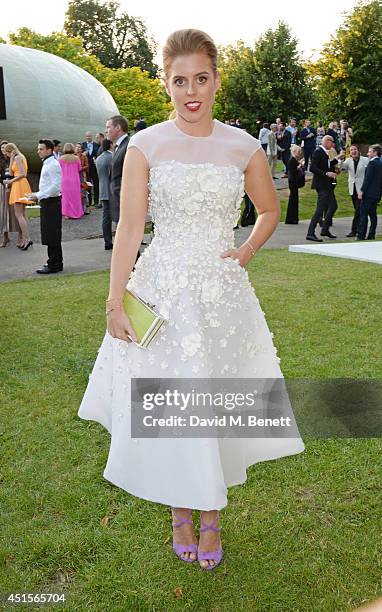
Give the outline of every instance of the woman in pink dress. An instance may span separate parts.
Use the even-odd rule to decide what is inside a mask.
[[[78,158],[75,154],[73,144],[69,143],[65,143],[63,150],[63,154],[59,160],[58,159],[62,172],[62,213],[66,219],[76,219],[83,216],[83,208],[81,198],[81,189],[80,180],[81,164]]]

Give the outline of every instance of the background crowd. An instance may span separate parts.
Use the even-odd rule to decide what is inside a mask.
[[[117,222],[119,217],[119,199],[118,184],[114,199],[114,207],[111,203],[111,183],[118,182],[118,178],[113,177],[113,169],[122,172],[124,153],[127,145],[120,148],[118,156],[114,155],[124,139],[128,137],[128,125],[125,118],[117,116],[108,121],[107,134],[98,131],[94,140],[92,132],[86,132],[84,141],[75,143],[63,143],[57,139],[52,139],[53,150],[51,154],[57,161],[61,170],[61,214],[66,220],[77,219],[89,214],[94,208],[103,209],[102,226],[106,249],[112,249],[112,220]],[[16,144],[1,140],[0,145],[0,231],[2,238],[0,247],[6,247],[10,242],[9,232],[18,232],[17,247],[25,251],[34,243],[30,239],[28,218],[26,214],[26,206],[35,205],[36,201],[27,197],[32,191],[30,183],[27,179],[28,163],[25,156]],[[134,133],[146,127],[145,119],[141,117],[134,125]],[[114,119],[118,122],[117,129],[113,124]]]
[[[35,272],[44,274],[63,271],[63,261],[61,245],[62,227],[62,216],[66,219],[77,219],[90,212],[92,206],[103,209],[102,228],[106,251],[113,248],[112,235],[112,222],[119,223],[119,201],[123,164],[129,138],[128,133],[128,121],[123,117],[117,114],[106,121],[106,134],[98,132],[94,141],[92,133],[87,131],[83,142],[62,144],[58,139],[44,139],[36,143],[38,154],[43,163],[38,192],[33,193],[27,178],[28,166],[25,156],[14,143],[9,143],[3,140],[0,144],[0,230],[2,234],[1,248],[6,246],[10,243],[9,232],[18,232],[17,246],[25,252],[33,243],[30,239],[28,218],[26,214],[26,205],[40,203],[40,221],[42,244],[48,245],[48,262]],[[134,126],[134,132],[147,128],[143,117]]]
[[[321,227],[321,235],[333,239],[337,238],[330,230],[334,214],[338,207],[335,195],[338,174],[342,171],[348,172],[349,194],[352,200],[354,211],[351,229],[346,237],[353,237],[357,240],[374,240],[377,226],[377,207],[382,195],[382,177],[381,146],[377,144],[369,147],[367,156],[362,156],[359,146],[352,142],[353,132],[347,120],[331,121],[326,128],[320,120],[315,127],[308,118],[299,126],[297,119],[292,117],[287,124],[278,118],[272,123],[264,123],[258,136],[262,146],[267,156],[272,176],[277,181],[279,177],[275,176],[277,160],[282,160],[284,174],[281,178],[288,178],[289,198],[285,224],[297,224],[299,220],[299,189],[305,186],[305,173],[309,171],[313,175],[311,187],[317,191],[317,204],[309,225],[306,239],[315,242],[323,242],[314,234],[318,223]],[[228,121],[229,124],[243,127],[239,121]],[[369,166],[370,161],[378,162]],[[367,233],[369,220],[370,225]]]
[[[358,145],[352,143],[353,131],[346,120],[334,121],[325,126],[319,120],[315,127],[308,118],[300,123],[293,117],[286,123],[279,117],[273,122],[263,124],[257,136],[267,157],[273,179],[288,178],[289,197],[285,224],[297,224],[299,220],[299,189],[305,185],[307,171],[312,173],[312,188],[317,191],[317,205],[311,219],[306,238],[313,241],[322,242],[314,233],[318,223],[321,227],[321,235],[333,239],[337,238],[330,230],[335,212],[338,206],[335,198],[336,176],[342,171],[348,172],[349,194],[352,200],[354,212],[351,229],[347,235],[358,240],[374,239],[377,225],[377,207],[382,194],[382,176],[381,147],[377,145],[370,146],[367,157],[362,156]],[[95,208],[103,209],[102,220],[102,231],[105,249],[112,250],[112,222],[119,221],[119,195],[123,164],[129,138],[127,120],[121,116],[115,116],[106,121],[106,133],[98,132],[93,140],[93,132],[87,131],[82,142],[62,144],[58,139],[43,141],[53,148],[46,157],[53,157],[60,167],[60,213],[66,220],[79,218],[90,213]],[[18,232],[17,247],[25,252],[33,243],[30,238],[26,206],[40,200],[32,190],[27,178],[28,168],[27,160],[16,144],[2,140],[0,144],[0,231],[2,235],[1,248],[10,243],[9,232]],[[251,225],[256,222],[255,206],[245,194],[245,205],[241,218],[241,226]],[[134,133],[148,127],[142,116],[134,125]],[[239,129],[246,129],[239,119],[229,119],[225,123]],[[284,175],[276,176],[276,165],[279,159],[282,163]],[[56,265],[58,272],[63,268],[61,253],[60,263]],[[380,163],[369,167],[369,162],[374,159]],[[371,225],[367,235],[368,219]],[[47,264],[48,271],[55,271]]]

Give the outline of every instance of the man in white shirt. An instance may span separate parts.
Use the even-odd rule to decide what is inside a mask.
[[[54,145],[51,140],[44,139],[39,141],[38,148],[38,154],[43,163],[39,184],[39,192],[28,194],[28,198],[35,201],[39,201],[40,205],[40,215],[41,243],[48,246],[48,257],[47,264],[40,269],[36,270],[37,273],[44,274],[56,273],[63,270],[63,259],[61,243],[62,231],[61,188],[61,168],[53,153]]]
[[[292,144],[297,144],[298,132],[297,121],[295,117],[291,118],[289,123],[286,128],[286,130],[290,132],[292,137],[291,145]]]

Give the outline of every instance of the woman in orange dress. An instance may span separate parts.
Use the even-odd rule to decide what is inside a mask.
[[[27,162],[25,157],[14,143],[9,143],[4,146],[5,155],[9,158],[9,169],[12,177],[4,181],[5,188],[10,188],[9,201],[9,205],[14,205],[14,211],[22,233],[22,239],[21,244],[17,246],[22,250],[26,250],[34,243],[30,240],[29,227],[29,223],[25,213],[25,207],[29,202],[26,198],[26,194],[32,191],[31,187],[26,177],[28,169]]]

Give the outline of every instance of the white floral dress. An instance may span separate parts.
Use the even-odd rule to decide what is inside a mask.
[[[101,423],[111,433],[111,445],[103,477],[137,497],[177,507],[187,507],[204,510],[220,509],[227,505],[227,487],[245,482],[247,468],[257,462],[300,453],[305,449],[301,438],[132,438],[130,434],[130,378],[224,378],[282,378],[279,361],[265,317],[245,269],[236,260],[219,258],[222,252],[234,246],[233,228],[238,221],[244,189],[244,172],[250,158],[261,146],[258,140],[242,130],[214,120],[213,133],[207,137],[188,136],[170,120],[140,131],[130,139],[129,146],[141,149],[149,164],[149,209],[155,224],[155,237],[139,259],[127,286],[156,307],[170,321],[147,350],[111,337],[106,331],[78,413],[80,417]]]

